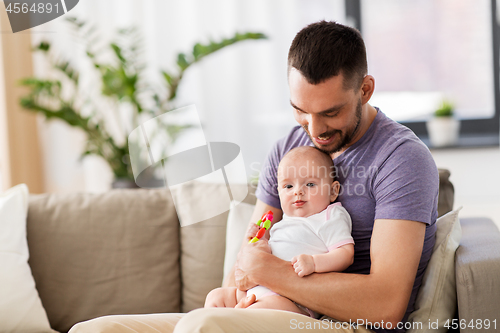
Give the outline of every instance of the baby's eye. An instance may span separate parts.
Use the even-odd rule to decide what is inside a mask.
[[[307,183],[307,185],[305,186],[312,187],[316,185],[317,184],[313,183]]]
[[[286,189],[291,189],[293,186],[289,184],[285,185],[282,187]]]

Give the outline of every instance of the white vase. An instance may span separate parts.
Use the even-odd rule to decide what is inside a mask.
[[[460,126],[460,121],[452,117],[434,117],[426,122],[429,137],[432,147],[443,147],[456,145],[458,141]]]

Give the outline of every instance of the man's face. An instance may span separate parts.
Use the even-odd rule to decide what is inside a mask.
[[[362,105],[359,90],[351,89],[345,90],[343,84],[343,78],[342,74],[331,78],[319,84],[315,85],[308,83],[307,81],[297,69],[291,68],[289,75],[289,83],[291,99],[291,103],[294,108],[294,116],[296,120],[304,129],[315,146],[329,154],[335,153],[343,149],[352,142],[360,126],[362,115]]]

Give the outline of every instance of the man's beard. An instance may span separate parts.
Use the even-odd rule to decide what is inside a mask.
[[[356,123],[352,130],[348,130],[348,132],[344,134],[339,130],[335,130],[328,132],[323,133],[318,137],[331,137],[338,133],[340,137],[339,143],[329,148],[322,146],[318,146],[311,136],[307,129],[307,126],[304,125],[302,126],[308,135],[310,139],[317,148],[328,154],[332,154],[338,152],[347,146],[351,142],[353,138],[356,134],[359,128],[361,121],[362,113],[362,109],[361,98],[356,107],[355,119]]]

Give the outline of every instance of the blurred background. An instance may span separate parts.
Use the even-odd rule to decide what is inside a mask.
[[[367,47],[369,73],[376,78],[376,90],[371,102],[392,118],[407,125],[429,145],[438,167],[449,169],[455,188],[455,206],[464,206],[460,216],[488,216],[500,225],[500,151],[499,147],[498,20],[496,0],[266,0],[105,0],[83,0],[67,14],[40,26],[13,34],[4,7],[0,5],[1,34],[0,71],[0,192],[20,183],[27,183],[32,193],[85,191],[100,192],[109,190],[118,173],[100,154],[80,155],[89,149],[87,132],[59,119],[46,120],[42,112],[30,112],[21,106],[20,99],[35,91],[36,85],[20,84],[23,78],[35,77],[39,80],[59,80],[61,70],[53,67],[68,62],[79,75],[78,88],[69,88],[71,79],[66,68],[57,104],[42,96],[35,99],[59,110],[66,103],[90,119],[97,119],[118,146],[123,145],[127,136],[134,128],[133,119],[141,123],[154,116],[160,108],[170,109],[194,104],[197,108],[206,141],[232,141],[240,146],[248,178],[256,178],[262,163],[274,142],[285,135],[295,124],[289,102],[286,60],[289,46],[295,34],[307,24],[321,20],[334,20],[360,29]],[[149,92],[138,90],[136,95],[146,110],[136,119],[137,105],[128,93],[103,94],[102,86],[107,74],[114,73],[107,82],[112,88],[121,60],[111,43],[116,43],[127,58],[126,42],[134,40],[137,50],[132,47],[140,73],[138,86],[148,83]],[[453,103],[454,118],[460,120],[459,140],[443,148],[432,147],[425,124],[444,100]],[[183,71],[183,63],[178,54],[192,55],[196,43],[205,46],[249,32],[264,34],[266,39],[248,38],[219,49]],[[172,84],[163,73],[173,79],[181,70],[182,76],[174,98],[166,105],[155,103],[153,91],[162,99],[168,98]],[[111,66],[95,75],[96,60],[89,56],[89,45],[98,57],[98,63]],[[177,144],[193,135],[188,130],[178,134]],[[130,64],[125,67],[126,80],[133,77],[134,70]],[[50,51],[42,50],[49,43]],[[68,22],[70,16],[77,21]]]

